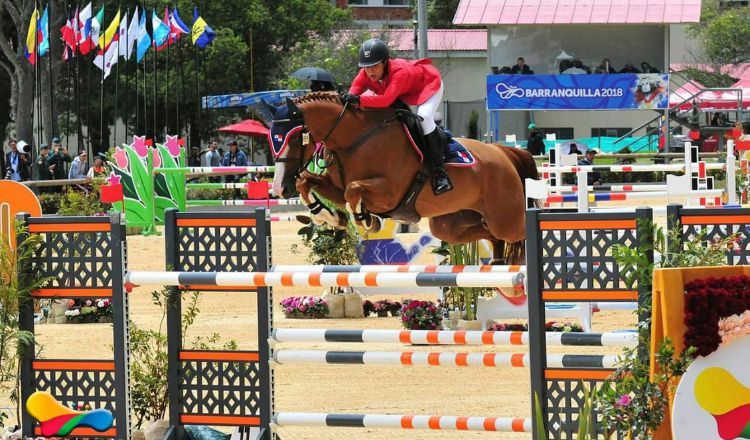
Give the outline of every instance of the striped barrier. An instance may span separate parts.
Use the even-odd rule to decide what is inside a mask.
[[[622,192],[637,192],[660,191],[667,191],[667,184],[602,184],[600,185],[587,185],[585,190],[595,192],[599,191]],[[550,191],[567,192],[578,192],[580,187],[577,185],[566,185],[552,186],[548,186]]]
[[[282,365],[288,364],[371,365],[430,366],[465,367],[526,368],[530,366],[529,353],[472,353],[450,352],[422,352],[346,351],[298,350],[278,350],[273,355],[273,362]],[[602,368],[615,369],[618,362],[618,355],[564,355],[551,354],[547,355],[547,366],[551,368]]]
[[[591,193],[587,195],[590,202],[603,201],[620,201],[642,199],[649,199],[663,197],[670,197],[669,191],[658,191],[650,192],[625,192],[603,193]],[[578,194],[565,194],[563,195],[549,195],[546,199],[546,203],[555,203],[578,202]],[[721,197],[723,190],[717,189],[715,190],[705,190],[691,191],[690,196],[703,197]]]
[[[339,272],[412,272],[437,273],[453,273],[480,272],[513,273],[526,271],[526,267],[522,265],[499,265],[495,266],[491,265],[276,265],[271,268],[271,272],[293,272],[291,271],[316,273]]]
[[[187,200],[187,206],[294,206],[304,204],[298,199],[259,199],[257,200]]]
[[[540,173],[576,173],[580,171],[593,172],[681,172],[685,172],[686,168],[685,164],[672,164],[670,165],[587,165],[565,166],[542,166],[537,168]],[[705,163],[705,169],[710,170],[726,170],[726,164],[722,163]]]
[[[215,190],[226,189],[239,189],[243,190],[248,188],[247,182],[242,183],[188,183],[186,187],[188,191],[189,190],[200,190],[211,189]],[[268,184],[268,188],[271,189],[273,184],[269,182]]]
[[[208,286],[229,287],[322,287],[498,287],[515,287],[523,284],[525,276],[522,272],[477,272],[455,273],[427,273],[421,272],[403,273],[351,272],[306,273],[300,272],[150,272],[132,271],[126,274],[125,281],[128,286],[153,285],[182,286],[195,288]]]
[[[310,329],[287,329],[277,328],[272,331],[271,340],[278,343],[301,342],[340,343],[389,343],[443,345],[504,345],[525,346],[529,345],[528,333],[519,331],[442,331],[418,330],[378,330],[374,329],[354,330]],[[619,333],[597,333],[547,332],[546,337],[547,346],[591,346],[614,347],[635,347],[638,343],[638,336],[635,332]]]
[[[273,172],[276,168],[273,166],[248,166],[244,167],[192,167],[170,168],[154,168],[153,173],[177,173],[199,175],[232,174],[264,173],[269,172]]]
[[[411,430],[417,429],[434,430],[476,431],[495,432],[531,432],[532,423],[531,419],[517,418],[439,416],[398,415],[364,414],[294,413],[288,412],[279,412],[274,415],[273,423],[279,427],[292,426],[323,427],[383,428]]]

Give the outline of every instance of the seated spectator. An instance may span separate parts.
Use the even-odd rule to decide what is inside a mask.
[[[519,57],[518,56],[516,66],[515,64],[512,68],[511,74],[533,74],[534,72],[530,69],[528,65],[525,64],[525,60],[523,57]]]
[[[627,63],[620,71],[619,73],[641,73],[641,71],[636,68],[632,63]]]
[[[659,69],[652,67],[649,63],[645,61],[641,63],[641,69],[642,73],[660,73]]]
[[[500,74],[511,74],[513,73],[513,69],[512,68],[507,66],[503,66],[498,72]]]
[[[595,72],[595,73],[602,74],[615,74],[616,72],[614,68],[613,68],[609,59],[608,58],[604,58],[599,66],[596,67]]]
[[[86,178],[88,170],[88,165],[87,160],[88,156],[86,150],[81,150],[77,156],[73,160],[70,167],[68,175],[68,179],[82,179]]]
[[[594,161],[595,157],[598,152],[596,149],[588,149],[585,154],[583,158],[578,161],[578,165],[583,166],[587,166],[594,165]],[[587,185],[597,185],[601,184],[601,174],[598,172],[587,172]]]
[[[108,176],[108,171],[103,157],[95,154],[93,164],[89,169],[86,177],[90,179],[97,178],[104,178]]]
[[[573,63],[571,60],[565,59],[560,62],[559,68],[559,72],[562,74],[566,70],[573,67]]]
[[[561,73],[565,74],[586,74],[587,72],[584,68],[582,61],[578,60],[574,60],[571,64],[573,65]]]

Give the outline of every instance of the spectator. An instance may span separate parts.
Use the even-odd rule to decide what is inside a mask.
[[[634,65],[630,63],[626,63],[623,69],[621,69],[619,73],[641,73],[641,71],[634,67]]]
[[[327,81],[311,80],[310,84],[310,88],[311,92],[326,91],[335,91],[336,87],[334,83]]]
[[[525,60],[522,56],[517,58],[517,64],[512,67],[511,72],[513,74],[533,74],[534,72],[530,69],[528,65],[525,64]]]
[[[571,67],[570,67],[561,73],[566,74],[584,74],[588,73],[584,68],[582,61],[578,60],[574,60]]]
[[[52,151],[48,156],[47,161],[47,165],[51,166],[51,172],[52,170],[54,180],[61,180],[66,179],[68,175],[66,171],[66,163],[72,163],[72,158],[68,153],[66,148],[61,146],[59,138],[55,137],[52,140]],[[60,192],[62,187],[60,186],[51,187],[51,192]]]
[[[536,156],[544,154],[545,149],[544,140],[544,135],[541,130],[537,129],[535,124],[531,123],[528,127],[529,131],[530,129],[527,145],[527,151],[533,155]]]
[[[88,170],[86,177],[90,179],[108,176],[108,171],[103,157],[99,155],[94,156],[93,164]]]
[[[200,151],[199,147],[192,146],[191,149],[190,154],[187,159],[187,163],[188,167],[200,167],[201,165]]]
[[[565,59],[560,62],[559,68],[559,72],[562,74],[567,70],[573,67],[573,63],[570,59]]]
[[[81,150],[78,155],[72,162],[68,175],[68,179],[82,179],[87,177],[88,171],[88,165],[87,161],[88,157],[86,150]]]
[[[14,139],[9,139],[8,144],[11,150],[10,152],[5,155],[5,178],[16,181],[24,181],[28,180],[30,176],[29,169],[29,155],[18,149],[20,143],[21,150],[28,148],[28,144],[23,140],[18,143],[18,145]]]
[[[36,161],[35,170],[36,178],[41,181],[54,180],[54,173],[55,165],[50,165],[48,161],[49,157],[49,147],[46,143],[40,146],[39,156]],[[39,193],[49,193],[54,191],[52,187],[40,187]]]
[[[649,63],[645,61],[641,63],[641,69],[642,73],[660,73],[659,69],[652,67]]]
[[[229,144],[230,151],[223,155],[222,166],[229,167],[243,167],[248,166],[248,162],[246,154],[243,151],[239,150],[237,141],[231,141]],[[238,179],[239,175],[229,175],[225,177],[225,182],[233,182]]]
[[[612,67],[610,60],[608,58],[604,58],[599,66],[596,67],[595,72],[595,73],[604,74],[615,74],[616,70]]]
[[[222,158],[218,151],[218,143],[216,140],[212,140],[209,146],[209,150],[206,154],[206,161],[209,167],[220,167]],[[221,177],[209,177],[209,182],[217,183],[221,181]]]
[[[578,165],[585,166],[589,166],[594,165],[594,160],[597,153],[598,153],[596,149],[588,149],[585,154],[583,158],[578,161]],[[599,172],[587,172],[587,185],[597,185],[601,184],[601,176]]]

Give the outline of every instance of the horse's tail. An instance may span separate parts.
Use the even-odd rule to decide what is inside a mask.
[[[536,163],[533,157],[528,151],[517,148],[505,146],[499,146],[506,154],[513,164],[524,188],[525,194],[525,180],[528,178],[535,179],[539,179],[539,175]],[[514,243],[509,243],[505,246],[504,259],[507,264],[521,264],[525,263],[525,239]],[[527,199],[527,207],[531,208],[540,206],[538,200],[532,199]]]
[[[539,179],[539,175],[536,163],[532,155],[527,150],[506,146],[500,146],[507,155],[514,165],[525,191],[525,178]],[[530,199],[527,203],[527,207],[538,207],[539,205],[535,199]]]

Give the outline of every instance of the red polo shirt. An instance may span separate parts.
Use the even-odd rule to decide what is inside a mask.
[[[349,93],[359,95],[368,90],[374,91],[375,96],[361,96],[361,107],[382,108],[388,107],[398,98],[408,105],[420,105],[434,95],[441,88],[441,78],[439,70],[433,66],[430,59],[408,60],[396,58],[387,59],[387,67],[383,77],[380,81],[371,81],[367,75],[364,68],[359,71],[350,88]]]

